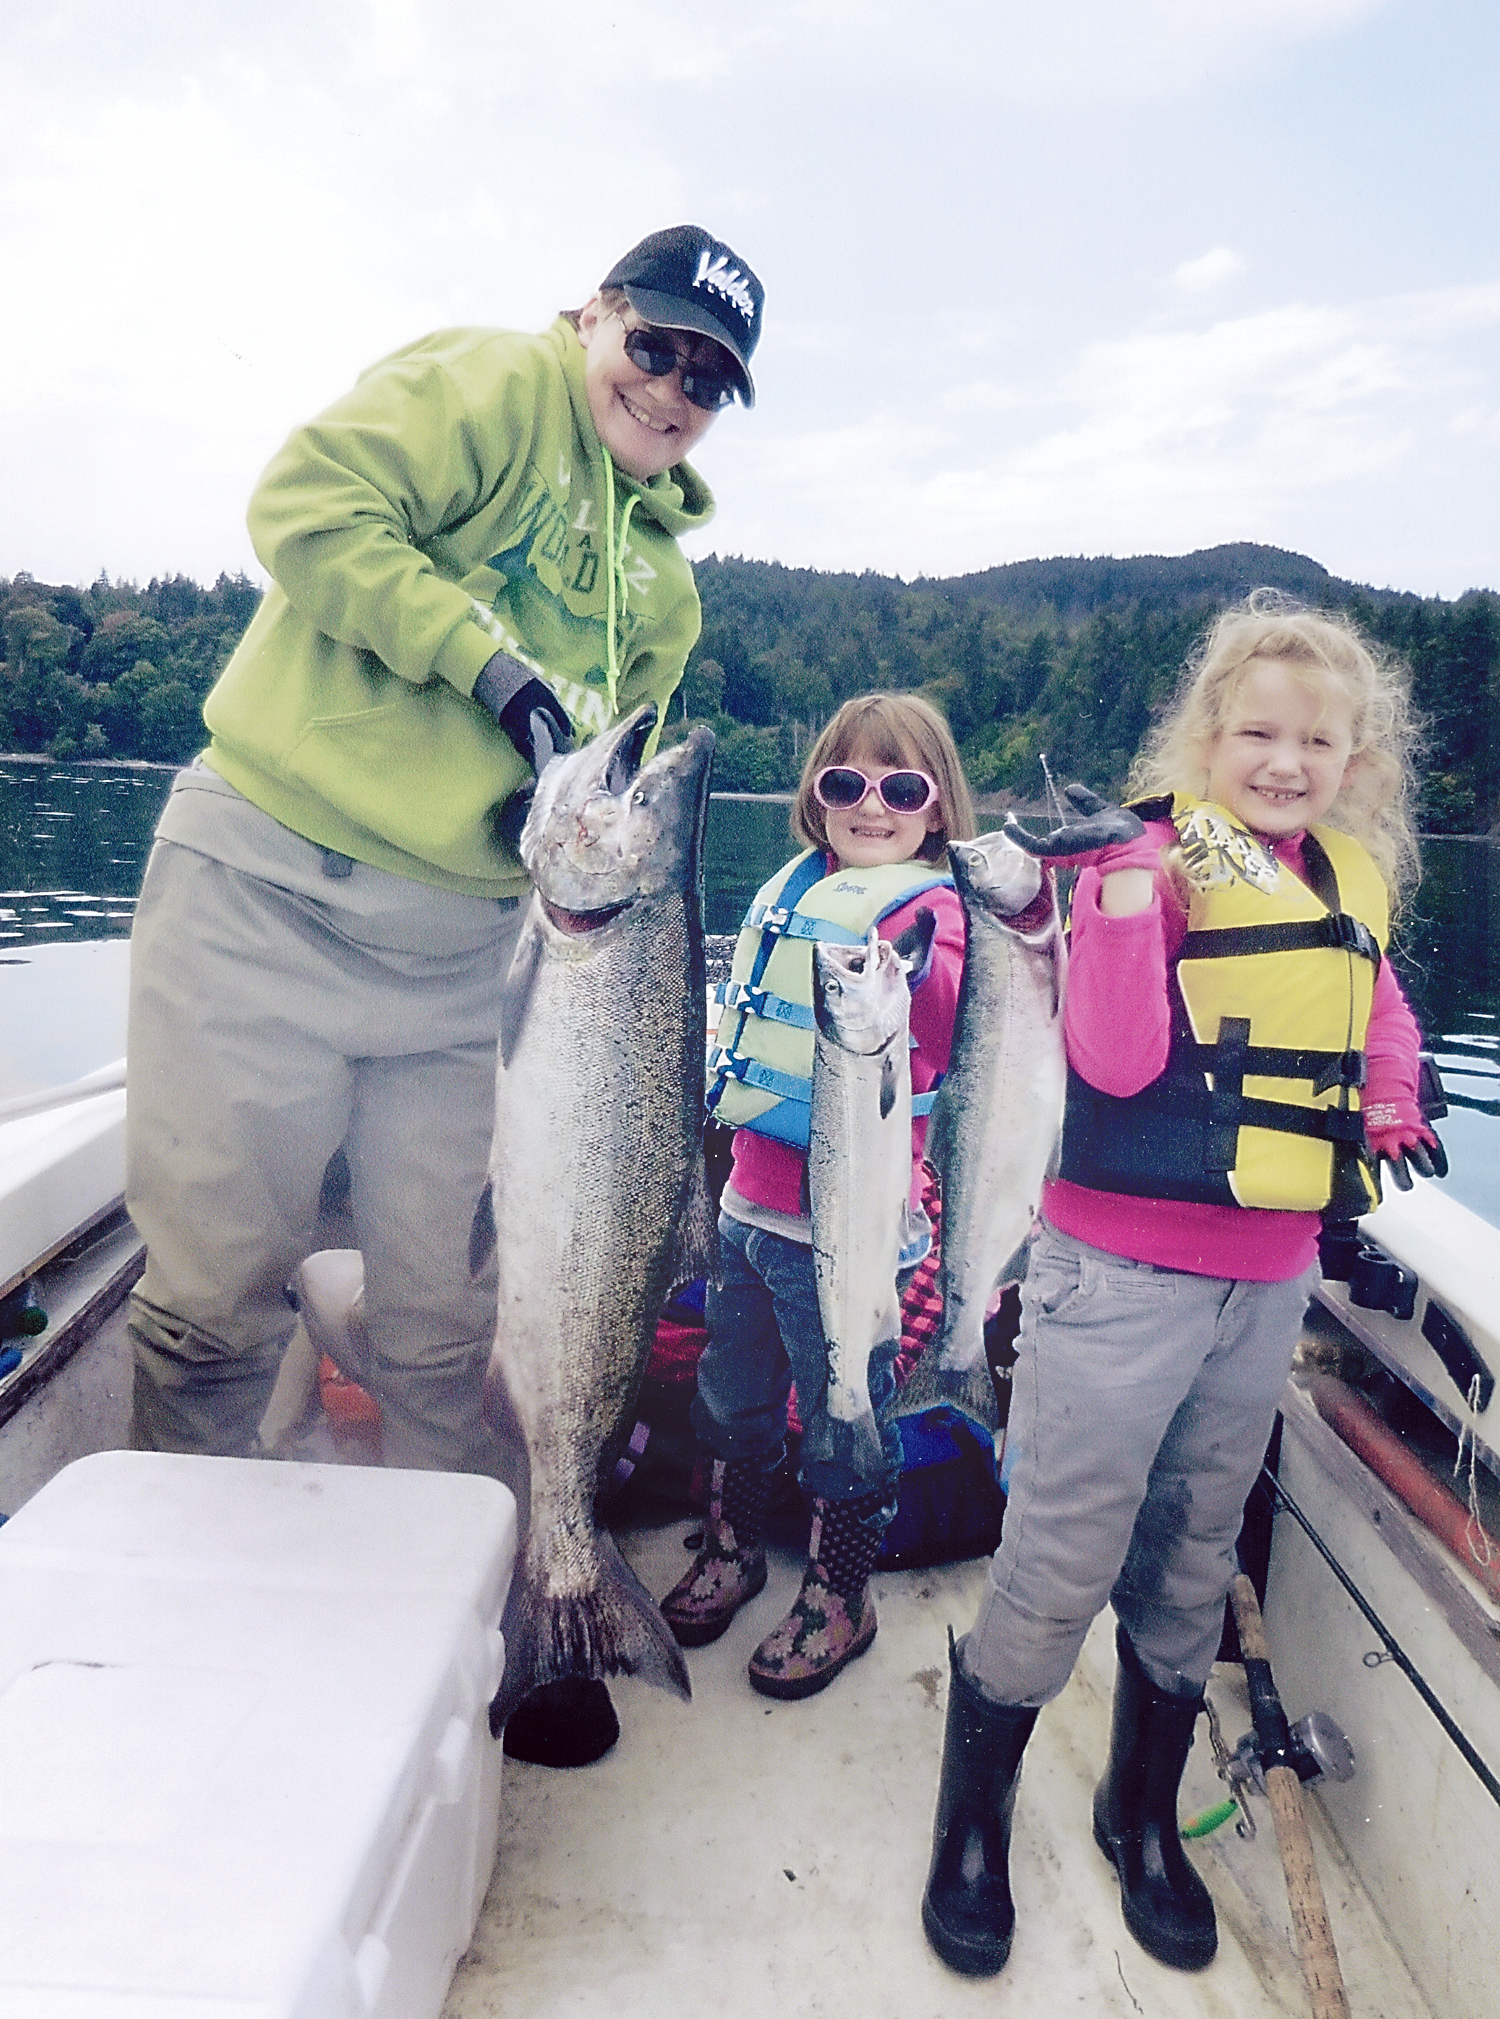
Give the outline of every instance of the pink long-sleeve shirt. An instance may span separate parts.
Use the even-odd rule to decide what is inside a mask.
[[[1101,875],[1090,867],[1082,871],[1073,897],[1069,972],[1064,1022],[1068,1062],[1089,1083],[1112,1097],[1130,1097],[1154,1080],[1166,1065],[1171,1029],[1171,970],[1186,931],[1186,913],[1166,874],[1158,873],[1151,905],[1124,918],[1107,915],[1099,907]],[[1140,1197],[1100,1191],[1058,1179],[1044,1187],[1042,1210],[1049,1223],[1092,1246],[1171,1269],[1237,1280],[1282,1281],[1298,1275],[1315,1260],[1320,1215]],[[1388,1102],[1415,1114],[1420,1034],[1388,960],[1382,960],[1376,974],[1366,1045],[1365,1105]],[[1273,844],[1277,858],[1305,882],[1300,834]],[[1169,821],[1148,823],[1149,836],[1166,848],[1177,838]]]

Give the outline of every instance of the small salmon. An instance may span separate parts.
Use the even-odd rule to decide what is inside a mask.
[[[816,1036],[812,1080],[808,1174],[818,1299],[828,1355],[827,1420],[820,1436],[808,1435],[805,1457],[848,1462],[862,1475],[882,1471],[881,1441],[867,1388],[869,1355],[881,1340],[899,1341],[901,1326],[896,1278],[912,1172],[912,1096],[909,1048],[910,972],[925,960],[926,945],[905,958],[872,927],[863,946],[848,948],[820,941],[814,948]],[[930,942],[932,914],[926,913],[924,939]]]
[[[1030,1231],[1060,1128],[1066,1079],[1062,1019],[1066,948],[1049,876],[1046,909],[1036,905],[1046,871],[1013,841],[999,831],[949,845],[949,859],[969,925],[950,1065],[932,1115],[924,1152],[942,1180],[942,1229],[939,1286],[944,1306],[940,1334],[923,1355],[901,1393],[897,1412],[906,1416],[947,1401],[993,1431],[999,1419],[982,1336],[986,1306]]]

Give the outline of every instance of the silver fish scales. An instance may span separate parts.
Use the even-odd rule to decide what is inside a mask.
[[[882,1469],[881,1442],[867,1389],[869,1356],[879,1341],[900,1339],[896,1273],[911,1172],[910,994],[905,964],[873,926],[864,944],[854,949],[818,942],[814,950],[816,1025],[808,1166],[815,1273],[828,1358],[827,1419],[805,1446],[806,1459],[841,1459],[874,1478]]]
[[[949,845],[949,860],[967,918],[967,949],[949,1069],[938,1094],[926,1141],[926,1155],[942,1179],[942,1220],[939,1285],[943,1306],[941,1329],[902,1390],[896,1413],[913,1414],[946,1401],[993,1431],[999,1418],[983,1340],[984,1312],[994,1289],[1029,1233],[1060,1126],[1066,1080],[1062,1024],[1066,951],[1049,875],[1046,909],[1035,905],[1047,873],[1003,832]]]
[[[593,1519],[595,1490],[610,1443],[629,1422],[661,1308],[675,1284],[712,1268],[714,1239],[700,1146],[706,1007],[700,856],[713,738],[705,729],[641,766],[655,714],[649,707],[543,772],[520,845],[535,886],[509,981],[497,1072],[496,1119],[489,1188],[498,1271],[497,1333],[488,1373],[492,1412],[521,1438],[529,1470],[529,1510],[507,1622],[507,1671],[492,1716],[497,1727],[531,1689],[566,1676],[636,1675],[690,1696],[684,1660],[656,1605]]]

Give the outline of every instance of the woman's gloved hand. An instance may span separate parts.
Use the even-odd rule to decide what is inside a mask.
[[[531,768],[534,780],[514,791],[492,817],[498,837],[513,850],[517,848],[535,790],[535,780],[553,757],[565,754],[573,749],[571,723],[557,695],[535,672],[511,655],[503,652],[495,654],[480,671],[473,689],[473,699],[493,717]]]
[[[537,776],[553,757],[572,750],[572,724],[558,696],[535,672],[511,655],[503,652],[495,654],[479,672],[473,688],[473,699],[495,719]]]

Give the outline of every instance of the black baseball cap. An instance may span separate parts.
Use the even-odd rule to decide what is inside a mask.
[[[739,368],[741,398],[747,407],[754,404],[754,385],[747,365],[760,336],[764,291],[759,278],[731,248],[698,226],[681,225],[650,234],[617,262],[601,283],[601,288],[618,288],[645,321],[667,328],[691,330],[721,344]]]

